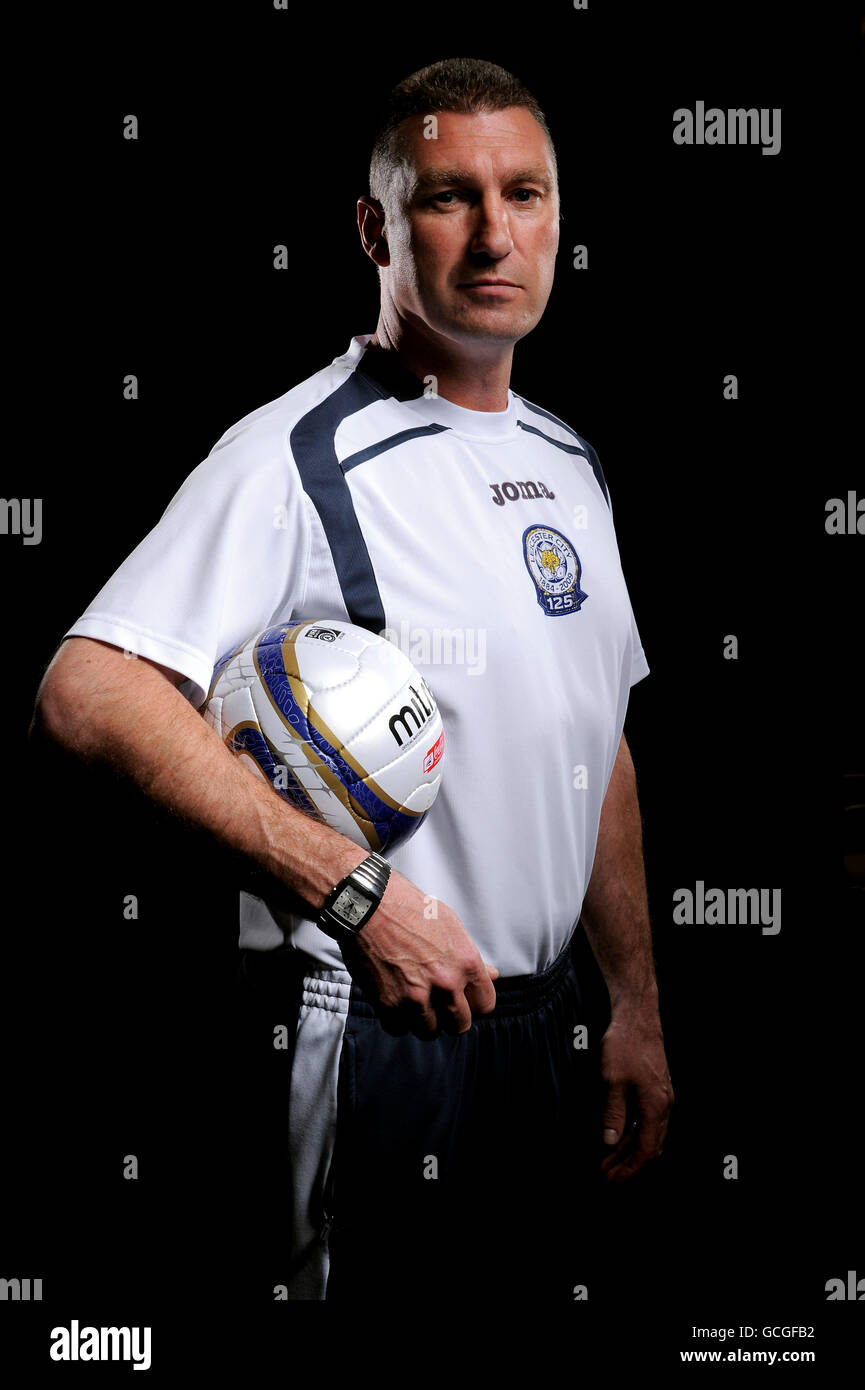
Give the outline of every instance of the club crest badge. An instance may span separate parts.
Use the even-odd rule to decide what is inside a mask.
[[[562,533],[544,524],[527,527],[523,535],[523,549],[526,566],[535,586],[538,603],[546,616],[559,616],[578,611],[588,594],[580,588],[581,563],[575,548]]]

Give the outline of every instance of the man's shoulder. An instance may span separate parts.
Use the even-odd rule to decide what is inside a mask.
[[[568,451],[587,459],[604,496],[609,505],[609,495],[604,475],[597,452],[588,440],[557,415],[529,400],[517,392],[513,392],[523,412],[521,420],[524,429],[535,432]]]
[[[346,354],[310,375],[280,396],[254,409],[230,426],[212,446],[211,456],[223,451],[241,451],[248,457],[251,453],[266,456],[272,453],[274,445],[280,445],[298,422],[335,392],[351,374],[353,367]]]
[[[586,453],[593,452],[592,447],[582,435],[562,418],[517,392],[512,392],[523,411],[523,424],[535,428],[542,434],[554,437],[558,441],[572,446],[580,452]]]

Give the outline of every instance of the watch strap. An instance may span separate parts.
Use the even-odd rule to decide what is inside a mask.
[[[316,924],[329,935],[338,937],[340,932],[348,932],[353,936],[357,935],[374,913],[381,901],[391,873],[391,867],[387,860],[376,852],[372,852],[333,887],[316,919]],[[333,910],[333,905],[347,886],[352,886],[372,900],[371,907],[359,923],[349,923]]]

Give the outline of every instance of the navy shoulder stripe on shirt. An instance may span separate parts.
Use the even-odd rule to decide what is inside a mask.
[[[386,626],[383,604],[370,557],[354,508],[349,487],[336,455],[335,434],[342,420],[382,398],[383,391],[356,369],[338,388],[298,420],[290,432],[289,444],[303,484],[317,511],[330,547],[337,576],[350,622],[379,634]]]
[[[552,438],[535,427],[519,422],[524,428],[538,435],[568,452],[582,453],[586,456],[591,466],[608,506],[610,505],[608,491],[603,471],[597,453],[591,445],[562,420],[514,393],[517,399],[530,410],[558,425],[575,439],[579,447],[574,448]]]

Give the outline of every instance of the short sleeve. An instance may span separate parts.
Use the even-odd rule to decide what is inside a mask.
[[[308,564],[310,531],[303,489],[283,431],[270,430],[258,438],[242,431],[224,445],[220,443],[187,477],[152,530],[128,556],[65,635],[97,638],[174,669],[187,678],[180,691],[197,707],[204,701],[218,659],[267,626],[276,614],[289,613],[302,602]]]
[[[632,635],[631,658],[631,667],[630,686],[634,685],[648,675],[650,670],[640,637],[632,609],[631,614],[631,631]]]
[[[629,596],[628,600],[630,609],[631,621],[631,664],[629,686],[630,688],[648,675],[650,670],[635,619]],[[607,501],[612,518],[612,504],[607,483],[606,488]]]

